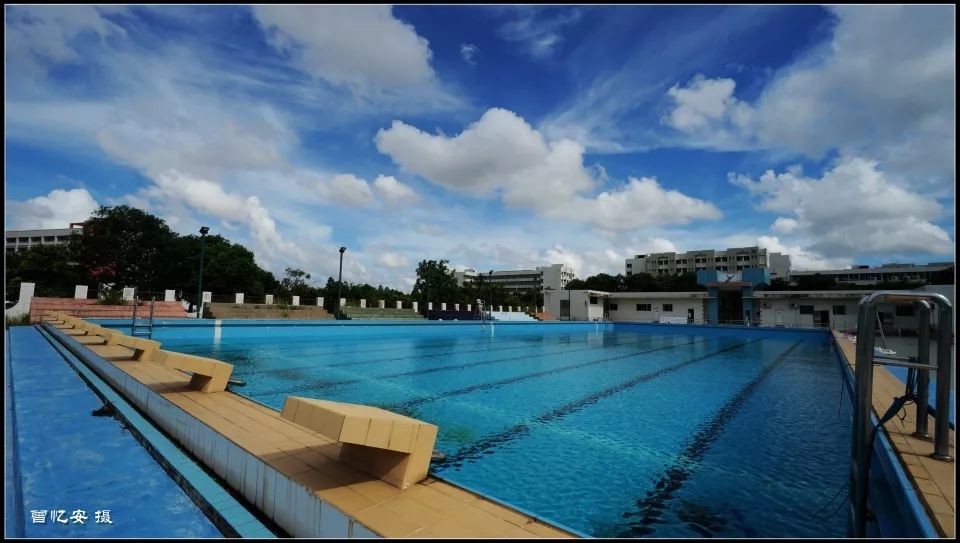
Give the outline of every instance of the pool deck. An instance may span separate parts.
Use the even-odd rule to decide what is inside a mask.
[[[131,359],[132,351],[124,347],[97,345],[98,339],[72,338],[137,381],[216,431],[236,445],[275,469],[285,477],[336,508],[375,534],[384,537],[462,538],[475,537],[504,538],[569,538],[578,536],[543,521],[431,476],[404,491],[338,461],[341,444],[282,418],[279,412],[231,392],[203,393],[189,388],[189,377],[184,373],[150,362],[138,362]],[[72,331],[59,326],[60,331],[72,336]]]
[[[909,476],[936,528],[943,537],[955,538],[955,463],[936,460],[930,457],[933,452],[933,441],[915,438],[912,434],[915,428],[916,410],[911,406],[904,410],[907,416],[902,420],[894,416],[884,427],[905,471]],[[873,407],[878,416],[887,410],[895,398],[904,394],[904,383],[881,366],[876,366],[874,372]],[[856,345],[835,330],[833,335],[840,350],[851,369],[855,369]],[[955,431],[950,430],[949,454],[955,458]],[[928,428],[932,431],[935,426],[934,418],[930,415]]]

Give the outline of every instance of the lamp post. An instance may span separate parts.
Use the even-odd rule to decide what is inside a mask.
[[[489,306],[488,310],[491,314],[491,319],[492,317],[492,276],[493,270],[490,270],[488,276],[489,277],[488,282],[488,288]]]
[[[342,267],[343,255],[347,248],[342,246],[339,249],[340,256],[340,260],[338,282],[337,310],[336,318],[339,320],[342,318],[341,310],[341,306],[342,278]]]
[[[200,267],[198,283],[197,314],[198,319],[202,317],[202,288],[203,268],[203,264],[205,241],[205,237],[209,231],[208,227],[204,226],[199,229],[201,236]]]

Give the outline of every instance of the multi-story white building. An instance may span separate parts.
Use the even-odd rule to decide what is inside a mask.
[[[930,275],[954,267],[954,262],[937,262],[924,265],[908,263],[892,263],[884,264],[878,267],[872,267],[864,265],[855,266],[849,269],[837,270],[826,270],[794,271],[790,272],[790,278],[795,281],[799,277],[812,276],[818,274],[831,277],[840,283],[867,285],[890,281],[904,281],[929,282]]]
[[[70,228],[60,229],[13,230],[5,231],[5,249],[7,253],[15,253],[37,245],[57,245],[69,243],[70,236],[74,233],[81,233],[82,229],[74,223],[70,225]]]
[[[640,255],[625,260],[626,276],[642,273],[654,275],[693,273],[703,270],[717,270],[723,272],[732,272],[750,268],[770,267],[771,277],[789,277],[790,257],[779,253],[767,253],[766,248],[755,247],[730,248],[723,250],[702,250],[679,253],[669,252]]]
[[[474,281],[480,275],[484,276],[483,281],[498,285],[502,285],[508,293],[524,293],[534,290],[538,292],[546,289],[553,290],[562,290],[575,276],[572,269],[562,264],[555,264],[548,266],[544,266],[526,270],[510,270],[492,271],[492,273],[483,273],[469,268],[462,271],[455,271],[454,275],[459,285]]]

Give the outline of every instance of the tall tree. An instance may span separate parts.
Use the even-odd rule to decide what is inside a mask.
[[[129,286],[154,291],[164,288],[159,281],[163,269],[170,264],[168,249],[176,235],[169,228],[164,221],[139,209],[126,206],[107,207],[102,205],[85,224],[76,248],[76,257],[80,265],[88,269],[93,279],[102,283],[113,284],[115,289]]]
[[[417,278],[411,293],[412,298],[426,303],[429,293],[429,301],[436,302],[445,302],[452,303],[459,300],[459,287],[451,269],[447,265],[449,260],[421,260],[418,264],[416,272]]]

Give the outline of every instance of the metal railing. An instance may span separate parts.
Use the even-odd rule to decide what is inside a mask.
[[[905,402],[911,399],[917,403],[917,416],[915,436],[922,437],[927,435],[927,399],[930,372],[937,371],[937,415],[935,421],[934,451],[930,456],[936,460],[952,461],[949,451],[949,419],[951,372],[952,306],[948,299],[941,294],[906,291],[879,291],[863,297],[859,302],[855,368],[853,429],[852,436],[850,475],[851,484],[848,535],[859,538],[866,537],[867,522],[870,515],[868,508],[870,464],[873,452],[873,439],[883,423],[900,410]],[[883,303],[914,303],[920,320],[917,357],[877,356],[875,350],[877,306]],[[887,414],[882,417],[876,427],[872,426],[873,371],[876,364],[905,367],[916,374],[908,375],[908,389],[904,396],[896,399]],[[938,311],[937,365],[929,362],[930,342],[930,321],[935,305]],[[914,380],[919,390],[915,393],[909,388]]]

